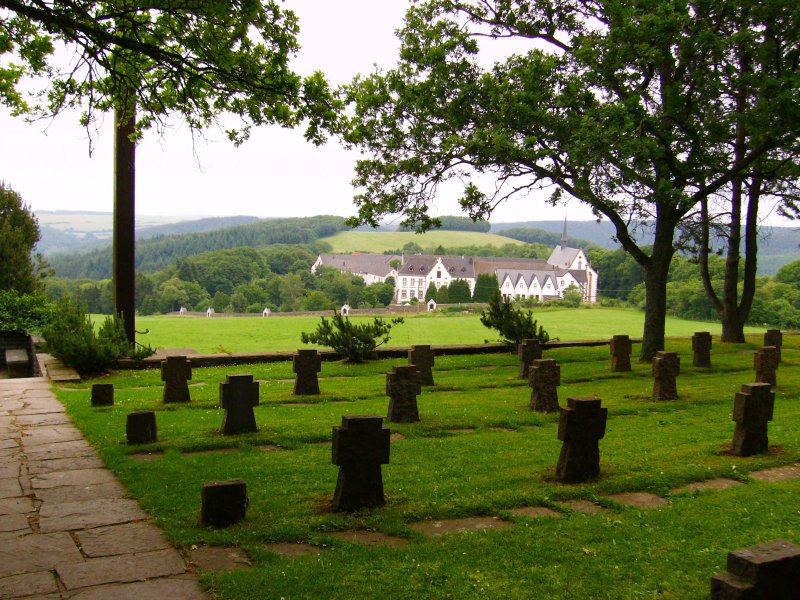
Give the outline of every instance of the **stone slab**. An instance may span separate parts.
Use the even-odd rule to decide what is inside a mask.
[[[22,415],[18,416],[16,421],[18,426],[27,427],[54,426],[66,424],[70,424],[71,422],[70,418],[63,412],[52,412],[50,413],[46,413]]]
[[[10,498],[22,495],[22,490],[19,482],[18,475],[12,478],[6,478],[0,479],[0,499]]]
[[[189,552],[189,561],[201,570],[206,571],[230,571],[240,569],[249,568],[251,563],[244,551],[236,547],[206,546],[201,546],[194,549]]]
[[[605,508],[593,502],[585,500],[574,500],[570,501],[561,502],[562,505],[573,511],[593,515],[600,514],[606,510]]]
[[[532,518],[556,518],[561,516],[561,513],[546,507],[540,506],[530,506],[526,507],[523,507],[512,509],[508,512],[516,516],[522,516]]]
[[[126,499],[101,499],[67,503],[44,503],[40,509],[39,528],[43,532],[66,531],[125,523],[145,519],[146,515],[134,500]]]
[[[735,480],[724,478],[717,478],[713,479],[690,483],[672,490],[673,493],[692,492],[698,491],[721,490],[725,490],[743,485],[743,483]]]
[[[25,532],[30,531],[30,529],[27,517],[23,514],[12,514],[10,515],[6,515],[0,516],[0,532]]]
[[[800,478],[800,464],[795,464],[784,466],[760,470],[749,473],[749,476],[758,481],[769,482],[779,482],[793,479]]]
[[[645,509],[656,508],[668,505],[669,501],[664,498],[651,493],[643,492],[631,492],[627,493],[621,493],[608,496],[608,498],[626,506]]]
[[[435,521],[428,521],[411,524],[410,528],[415,531],[426,535],[437,536],[443,535],[449,533],[457,533],[473,531],[477,531],[510,527],[511,524],[496,517],[492,516],[486,517],[470,517],[458,519]]]
[[[33,499],[26,497],[17,497],[15,498],[8,498],[0,500],[0,515],[7,515],[31,513],[35,510]]]
[[[126,583],[179,574],[185,572],[185,565],[179,554],[173,549],[167,549],[144,553],[89,559],[82,563],[75,564],[59,565],[56,570],[67,590],[73,590],[86,587],[111,583]]]
[[[67,486],[83,486],[107,483],[111,483],[116,481],[111,472],[103,468],[95,468],[93,469],[83,469],[51,472],[41,474],[31,478],[31,484],[34,489],[43,489]]]
[[[281,555],[291,557],[296,557],[311,554],[317,554],[321,553],[321,548],[305,543],[279,542],[264,545],[266,549]]]
[[[408,539],[388,535],[382,532],[375,531],[354,530],[350,531],[340,531],[328,533],[330,536],[350,543],[374,546],[403,547],[408,544]]]
[[[0,546],[0,577],[22,573],[28,573],[46,570],[51,570],[62,565],[70,565],[81,564],[84,560],[69,534],[65,533],[54,533],[51,534],[30,535],[18,538],[15,542],[6,542]]]
[[[35,427],[24,430],[23,442],[23,447],[27,449],[42,445],[80,440],[83,441],[83,436],[79,430],[73,426],[55,426],[51,427]]]
[[[91,529],[77,532],[77,537],[84,554],[91,558],[150,551],[171,547],[159,529],[147,522],[137,522]]]
[[[80,456],[92,455],[96,454],[92,446],[84,440],[74,440],[66,442],[56,443],[50,445],[31,448],[26,448],[26,454],[30,460],[45,460],[59,458],[68,458]]]
[[[19,474],[21,462],[17,461],[4,460],[2,465],[0,465],[0,478],[5,479],[15,478],[19,477]]]
[[[103,463],[98,457],[91,455],[75,457],[46,460],[29,461],[28,470],[32,476],[59,471],[92,469],[105,467]]]
[[[103,484],[83,486],[70,486],[41,489],[35,490],[34,494],[36,498],[46,503],[53,502],[59,503],[76,502],[87,500],[95,500],[102,499],[121,498],[126,495],[126,489],[117,481]]]
[[[52,573],[48,571],[37,572],[18,575],[14,575],[0,579],[0,598],[16,598],[36,595],[37,598],[44,594],[58,593],[58,587],[55,579]]]
[[[69,600],[207,600],[207,596],[202,591],[198,583],[194,580],[181,578],[162,578],[153,580],[125,584],[105,585],[89,590],[85,590],[71,597]]]

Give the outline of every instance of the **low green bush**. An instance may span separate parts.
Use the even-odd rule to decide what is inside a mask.
[[[365,362],[376,357],[376,348],[387,343],[390,339],[390,333],[393,327],[404,322],[404,318],[395,318],[387,322],[381,318],[374,318],[372,322],[356,323],[338,313],[330,319],[323,317],[316,330],[310,333],[301,332],[301,341],[306,344],[312,343],[332,348],[343,360],[355,363]]]
[[[526,339],[538,338],[543,344],[551,339],[549,335],[533,316],[532,311],[521,308],[511,300],[502,298],[499,291],[496,291],[489,303],[488,308],[482,312],[480,319],[483,325],[498,332],[503,342],[515,346]]]

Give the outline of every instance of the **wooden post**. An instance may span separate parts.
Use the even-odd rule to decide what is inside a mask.
[[[123,318],[127,337],[132,344],[135,340],[135,156],[136,144],[131,138],[136,125],[135,103],[131,102],[132,106],[128,111],[115,110],[114,197],[113,242],[113,296],[115,313]]]

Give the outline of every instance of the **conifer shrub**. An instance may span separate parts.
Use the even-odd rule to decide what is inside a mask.
[[[338,313],[331,318],[322,317],[315,331],[310,333],[301,332],[301,341],[305,344],[312,343],[331,348],[345,361],[353,363],[359,363],[376,358],[376,348],[387,343],[390,339],[390,333],[393,327],[404,322],[403,318],[396,318],[386,321],[381,318],[375,318],[370,322],[354,322]]]
[[[503,298],[498,290],[490,300],[488,308],[481,313],[480,321],[483,325],[498,332],[503,342],[515,346],[526,339],[538,338],[542,344],[550,340],[550,335],[535,319],[532,311],[517,306],[510,300]]]

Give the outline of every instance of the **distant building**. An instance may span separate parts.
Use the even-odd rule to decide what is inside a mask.
[[[362,277],[367,285],[394,279],[395,285],[395,303],[405,303],[413,299],[424,300],[426,291],[432,282],[437,289],[457,279],[465,280],[473,294],[478,276],[482,274],[496,274],[502,296],[508,298],[536,298],[541,302],[562,297],[565,291],[574,286],[582,292],[584,302],[597,302],[598,274],[591,266],[583,249],[568,247],[566,220],[561,244],[555,247],[547,260],[494,257],[478,257],[434,255],[390,255],[359,253],[347,255],[321,254],[310,270],[315,273],[320,266],[332,267]]]

